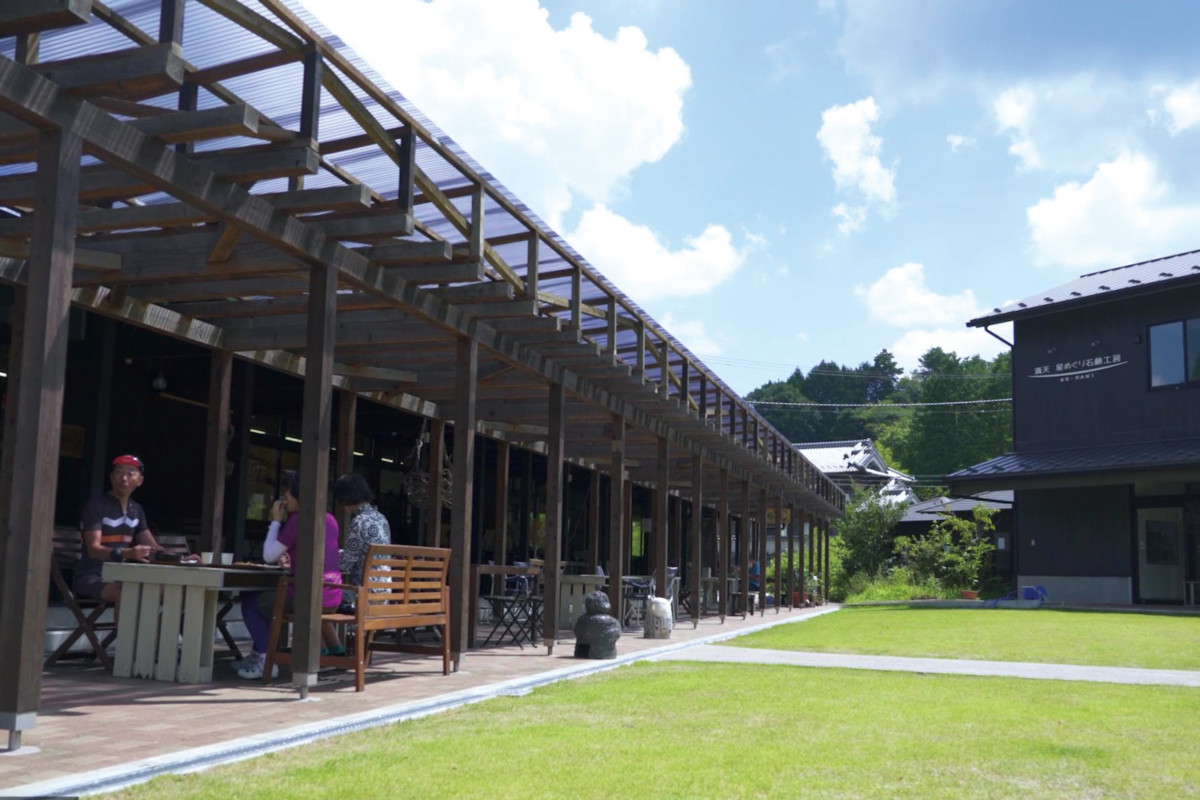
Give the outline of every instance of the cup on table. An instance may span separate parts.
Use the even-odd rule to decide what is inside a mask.
[[[234,553],[230,552],[222,552],[220,558],[220,563],[223,565],[232,565],[234,558]]]
[[[200,563],[204,565],[210,565],[214,563],[213,558],[214,553],[210,551],[203,551],[200,555],[201,560]]]

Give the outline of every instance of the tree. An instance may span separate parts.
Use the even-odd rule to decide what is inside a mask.
[[[893,555],[893,532],[907,508],[907,503],[890,503],[882,499],[877,490],[855,490],[847,505],[845,515],[834,523],[841,546],[843,571],[848,575],[863,573],[873,577],[878,575]]]
[[[927,534],[917,537],[897,536],[894,543],[895,552],[902,564],[911,568],[918,583],[932,577],[948,588],[973,589],[978,587],[987,564],[987,556],[995,549],[990,536],[995,529],[992,518],[998,511],[979,504],[972,511],[972,518],[968,520],[950,513],[944,513],[932,526]]]

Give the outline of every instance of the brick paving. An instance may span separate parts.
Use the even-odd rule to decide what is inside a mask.
[[[0,754],[0,791],[101,771],[115,773],[151,759],[164,763],[189,756],[187,752],[249,737],[267,737],[308,724],[318,731],[344,720],[410,704],[454,703],[504,692],[506,685],[555,680],[609,666],[614,663],[573,659],[573,641],[564,638],[548,656],[545,647],[519,649],[513,646],[468,651],[458,672],[443,677],[440,658],[379,654],[367,674],[366,692],[354,693],[352,673],[334,673],[309,691],[309,700],[300,702],[295,687],[283,681],[269,685],[237,679],[228,660],[217,660],[212,684],[180,684],[114,677],[99,667],[63,661],[43,674],[42,705],[35,728],[24,732],[21,751]],[[830,610],[825,609],[767,610],[764,616],[705,618],[695,627],[685,619],[677,626],[670,640],[643,639],[639,631],[627,631],[618,643],[617,665],[700,642],[712,641]]]

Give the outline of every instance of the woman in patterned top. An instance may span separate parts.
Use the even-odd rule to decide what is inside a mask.
[[[391,544],[390,526],[386,518],[372,503],[374,496],[365,479],[357,473],[347,473],[337,479],[333,488],[334,503],[348,508],[351,518],[340,560],[340,566],[345,583],[357,586],[362,585],[365,558],[370,544]],[[342,605],[353,605],[355,598],[354,592],[345,591]]]

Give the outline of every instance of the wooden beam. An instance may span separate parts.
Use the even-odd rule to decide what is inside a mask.
[[[609,492],[608,571],[609,579],[608,592],[614,615],[621,619],[621,606],[624,538],[628,533],[628,522],[625,518],[625,506],[623,500],[624,473],[626,468],[625,459],[626,429],[624,416],[615,413],[612,418],[611,457]]]
[[[91,0],[6,0],[0,6],[0,37],[28,34],[48,30],[73,26],[88,23],[91,13]]]
[[[565,522],[563,513],[565,484],[564,479],[565,425],[566,396],[562,384],[552,382],[550,389],[548,420],[546,506],[544,581],[543,642],[547,649],[547,654],[551,655],[557,637],[561,554]]]
[[[36,64],[32,69],[78,97],[111,96],[134,100],[152,97],[177,90],[185,78],[185,65],[178,45],[166,43]]]
[[[689,547],[689,558],[687,583],[692,601],[692,610],[691,617],[694,629],[698,626],[702,611],[703,585],[701,581],[702,573],[702,529],[704,482],[704,467],[702,459],[697,455],[692,455],[691,517]]]

